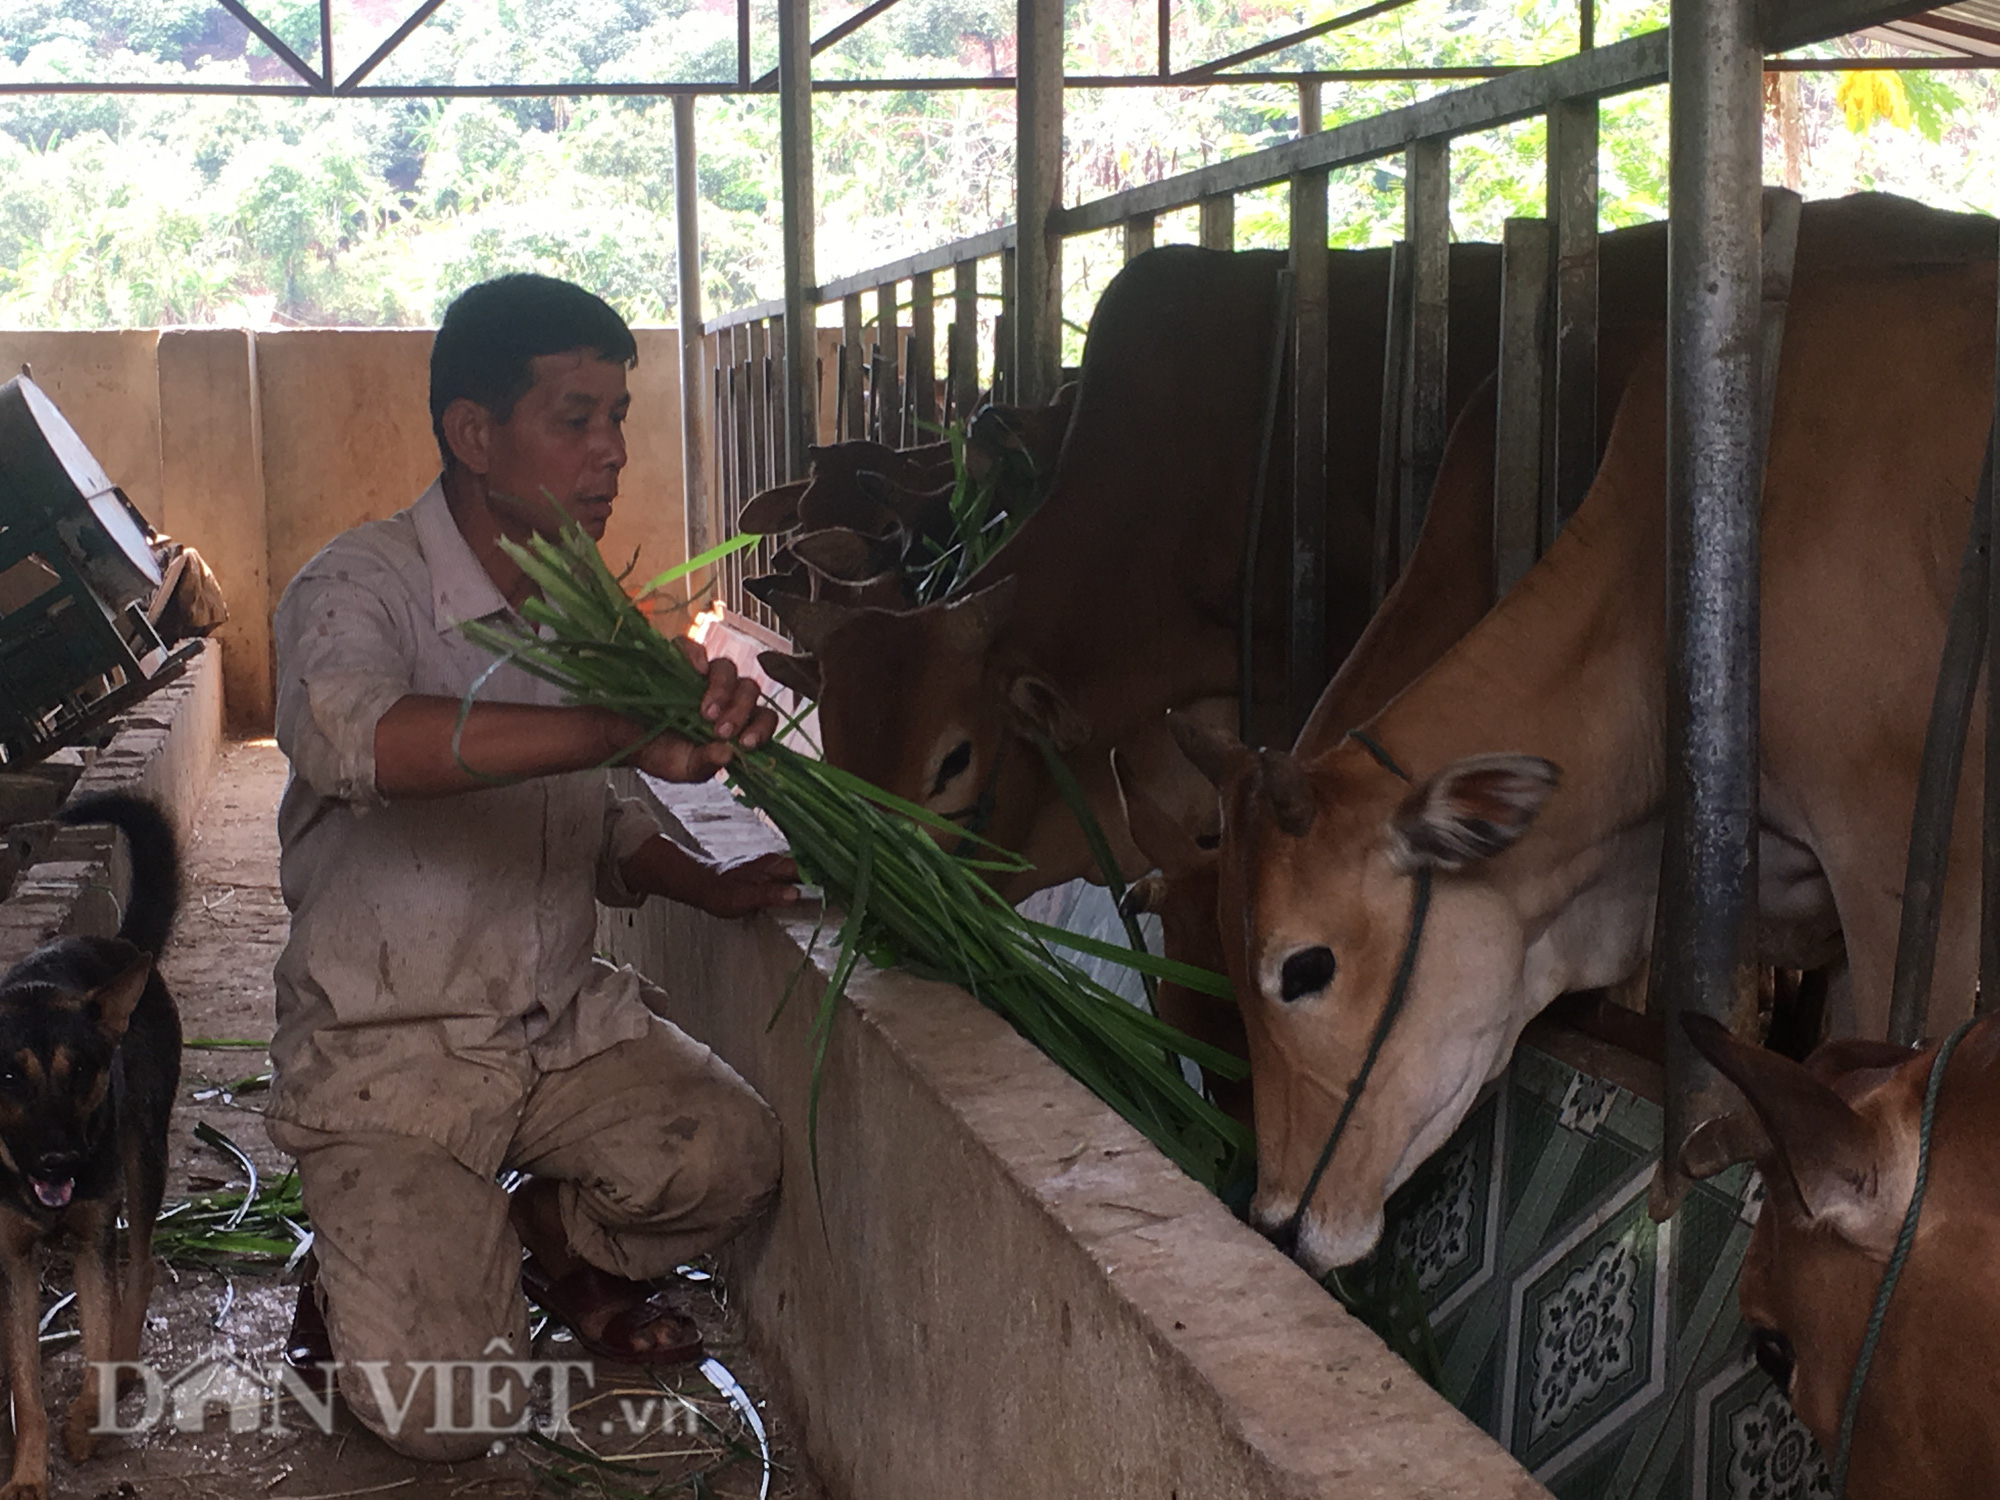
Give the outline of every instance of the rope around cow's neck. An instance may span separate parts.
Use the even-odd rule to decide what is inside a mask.
[[[1348,1088],[1341,1110],[1280,1241],[1294,1255],[1307,1211],[1330,1164],[1394,1024],[1407,998],[1430,903],[1432,884],[1431,871],[1427,865],[1417,871],[1407,938],[1388,1000],[1376,1024],[1362,1062]],[[1356,727],[1346,735],[1362,746],[1378,763],[1407,783],[1411,779],[1384,747],[1363,730]]]
[[[1834,1500],[1843,1500],[1862,1393],[1882,1334],[1889,1306],[1912,1248],[1927,1188],[1929,1161],[1936,1111],[1943,1078],[1950,1058],[1977,1017],[1962,1022],[1945,1038],[1931,1067],[1921,1115],[1917,1163],[1912,1193],[1899,1235],[1883,1275],[1848,1390],[1840,1426],[1831,1483]]]

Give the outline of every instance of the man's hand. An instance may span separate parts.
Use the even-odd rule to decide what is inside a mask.
[[[797,865],[788,855],[771,852],[716,865],[662,835],[648,839],[622,864],[621,875],[632,892],[663,896],[721,917],[736,918],[799,901]]]
[[[716,740],[702,746],[674,735],[663,734],[645,744],[632,757],[630,763],[646,774],[671,782],[699,782],[708,780],[732,761],[735,746],[753,750],[769,741],[779,725],[775,710],[758,704],[759,692],[755,682],[741,677],[734,663],[723,657],[710,661],[699,644],[682,637],[675,642],[706,675],[707,684],[701,706],[702,717],[715,726]]]
[[[740,918],[771,908],[795,903],[800,899],[798,866],[787,854],[767,853],[725,864],[708,866],[701,876],[695,878],[683,900],[703,911],[724,918]]]

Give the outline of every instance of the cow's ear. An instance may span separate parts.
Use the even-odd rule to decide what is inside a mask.
[[[1396,860],[1405,870],[1429,867],[1450,872],[1508,850],[1525,833],[1560,779],[1559,769],[1548,760],[1526,755],[1492,754],[1466,758],[1442,769],[1410,792],[1391,820]]]
[[[759,662],[768,676],[780,685],[805,698],[818,699],[822,692],[822,682],[819,664],[812,656],[796,656],[778,651],[767,651],[759,654]]]
[[[1019,723],[1030,731],[1045,736],[1060,752],[1074,749],[1089,739],[1090,725],[1070,704],[1056,685],[1044,677],[1031,673],[1023,673],[1013,678],[1007,689],[1008,704]]]
[[[821,655],[828,640],[838,629],[860,614],[854,607],[820,599],[778,593],[767,602],[800,654]]]
[[[943,615],[946,641],[954,652],[967,657],[983,657],[1011,615],[1017,590],[1017,579],[1010,577],[944,606]]]
[[[738,527],[740,532],[764,535],[785,533],[799,525],[798,504],[810,481],[797,480],[766,490],[753,497],[745,506],[739,518]]]
[[[1914,1183],[1915,1129],[1904,1139],[1859,1113],[1827,1084],[1793,1060],[1741,1041],[1711,1017],[1683,1013],[1682,1024],[1697,1049],[1743,1093],[1765,1140],[1759,1150],[1755,1136],[1745,1131],[1738,1144],[1750,1146],[1767,1181],[1788,1184],[1805,1213],[1863,1249],[1885,1254],[1895,1241]]]

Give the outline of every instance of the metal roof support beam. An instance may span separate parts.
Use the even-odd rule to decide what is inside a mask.
[[[1017,0],[1018,46],[1016,192],[1016,296],[1012,307],[1015,354],[1011,400],[1031,407],[1048,403],[1061,380],[1061,239],[1053,221],[1062,201],[1063,55],[1063,0]]]
[[[1664,843],[1651,980],[1652,1004],[1666,1016],[1668,1078],[1663,1171],[1655,1180],[1652,1206],[1656,1219],[1675,1211],[1687,1186],[1679,1155],[1693,1127],[1731,1103],[1729,1088],[1693,1048],[1678,1020],[1686,1012],[1708,1014],[1742,1032],[1755,1016],[1754,932],[1757,885],[1759,642],[1759,523],[1762,470],[1760,357],[1762,61],[1751,0],[1672,0],[1669,316],[1667,432],[1667,724]]]
[[[1407,6],[1414,0],[1375,0],[1375,2],[1315,24],[1187,70],[1172,81],[1179,83],[1213,75],[1236,65],[1282,51],[1336,30],[1344,29]]]
[[[784,292],[785,382],[782,450],[778,467],[790,478],[805,477],[808,448],[817,442],[817,385],[814,154],[811,83],[810,0],[779,0],[779,106]]]
[[[443,4],[445,0],[426,0],[423,4],[409,17],[368,58],[340,83],[335,92],[341,94],[349,94],[382,63],[420,26]]]
[[[812,43],[811,52],[816,56],[841,41],[896,4],[899,0],[875,0],[870,4],[834,27]],[[775,69],[758,78],[751,86],[753,90],[767,90],[773,85],[778,75]]]
[[[322,93],[330,91],[329,75],[323,75],[309,66],[280,38],[239,0],[218,0],[222,7],[238,20],[288,67],[311,86],[313,92]]]

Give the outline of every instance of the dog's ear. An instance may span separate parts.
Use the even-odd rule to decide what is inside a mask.
[[[114,1044],[122,1040],[135,1007],[152,974],[154,963],[152,954],[135,950],[134,957],[120,973],[93,993],[91,999],[97,1014],[97,1023],[102,1034]]]

